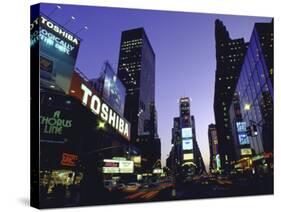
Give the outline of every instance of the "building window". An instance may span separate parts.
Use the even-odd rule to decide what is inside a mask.
[[[50,60],[42,56],[40,56],[40,70],[45,71],[49,73],[52,73],[53,71],[53,61]]]

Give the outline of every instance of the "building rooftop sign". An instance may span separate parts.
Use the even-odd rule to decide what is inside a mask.
[[[130,123],[123,117],[117,112],[108,104],[104,101],[102,99],[92,87],[76,72],[74,72],[72,79],[71,86],[69,94],[79,99],[83,105],[90,109],[91,112],[96,115],[102,120],[109,125],[114,128],[117,132],[128,140],[130,140]]]

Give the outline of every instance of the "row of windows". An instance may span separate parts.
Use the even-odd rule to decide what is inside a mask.
[[[127,51],[125,50],[129,51],[127,50],[137,49],[143,47],[140,45],[134,45],[136,46],[122,47],[121,48],[122,51]]]
[[[233,42],[229,42],[225,44],[223,43],[221,43],[221,46],[228,45],[228,46],[240,44],[243,42],[241,41],[231,41]]]
[[[120,46],[123,47],[128,47],[137,46],[141,46],[142,44],[142,42],[140,41],[136,41],[138,42],[124,43]]]
[[[123,44],[135,43],[142,42],[142,38],[138,39],[135,39],[131,40],[123,41]]]
[[[225,77],[225,80],[229,80],[233,79],[233,76],[230,75],[230,76]],[[218,78],[221,82],[222,78],[221,77]]]

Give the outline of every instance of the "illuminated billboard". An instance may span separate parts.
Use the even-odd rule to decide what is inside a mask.
[[[237,128],[237,132],[240,133],[242,133],[246,132],[246,122],[237,122],[236,124]]]
[[[125,114],[124,113],[124,109],[125,99],[126,90],[123,84],[114,72],[112,68],[109,64],[110,63],[105,63],[104,78],[104,83],[103,88],[102,95],[105,101],[112,107],[121,115]]]
[[[65,110],[56,110],[52,108],[42,108],[40,114],[40,141],[43,142],[60,143],[64,143],[68,141],[68,140],[71,136],[73,129],[73,121],[71,117],[71,113],[69,111]]]
[[[193,154],[192,153],[188,153],[183,155],[183,160],[193,160]]]
[[[80,74],[74,71],[73,75],[70,88],[69,94],[80,100],[81,102],[85,107],[89,108],[92,113],[96,115],[116,130],[117,132],[128,140],[130,140],[130,123],[123,117],[117,113],[116,113],[114,109],[100,97],[96,90],[93,89],[89,84],[89,83],[84,80],[82,76],[78,75]]]
[[[249,144],[249,139],[246,133],[242,133],[238,134],[238,137],[240,145],[244,145]]]
[[[248,136],[247,135],[246,122],[236,122],[237,133],[238,135],[239,144],[241,145],[245,145],[250,143],[249,140]]]
[[[193,148],[193,140],[191,139],[183,139],[182,142],[182,146],[183,150],[192,150]]]
[[[40,74],[41,86],[51,88],[62,91],[64,91],[66,94],[69,90],[70,83],[79,49],[80,43],[80,39],[75,35],[67,30],[62,26],[58,24],[49,18],[41,15],[31,23],[31,34],[30,38],[31,48],[36,49],[39,45],[39,52]]]
[[[134,162],[132,161],[119,161],[119,172],[122,173],[133,173],[134,171]]]
[[[133,173],[134,171],[134,163],[133,161],[125,160],[118,160],[104,159],[103,171],[103,173]]]
[[[182,146],[183,150],[192,150],[193,148],[192,130],[192,128],[182,128]]]
[[[252,155],[252,150],[249,148],[242,148],[244,149],[240,149],[241,155],[243,156],[248,155]]]

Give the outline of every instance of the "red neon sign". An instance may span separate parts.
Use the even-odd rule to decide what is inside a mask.
[[[63,153],[62,156],[61,165],[68,166],[72,166],[72,167],[76,166],[76,161],[78,160],[78,156],[73,154]]]

